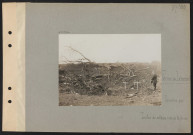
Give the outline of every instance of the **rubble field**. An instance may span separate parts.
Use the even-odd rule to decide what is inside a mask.
[[[59,105],[62,106],[104,106],[109,105],[107,106],[126,105],[161,105],[161,65],[159,62],[145,63],[105,63],[81,62],[83,63],[72,64],[74,63],[63,64],[59,64]],[[158,81],[157,88],[155,91],[151,83],[151,79],[154,72],[158,75]]]

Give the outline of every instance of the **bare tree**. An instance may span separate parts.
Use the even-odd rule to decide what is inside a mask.
[[[93,62],[91,60],[86,57],[79,51],[75,49],[70,46],[64,46],[67,47],[74,51],[75,52],[77,52],[79,54],[85,59],[90,62]]]

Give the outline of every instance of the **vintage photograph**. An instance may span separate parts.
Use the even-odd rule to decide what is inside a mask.
[[[59,106],[123,106],[138,105],[157,106],[161,105],[162,100],[161,77],[161,34],[59,34],[59,85]]]

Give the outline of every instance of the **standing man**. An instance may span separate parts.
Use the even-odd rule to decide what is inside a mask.
[[[158,75],[154,74],[151,80],[151,83],[153,83],[154,89],[155,91],[156,89],[157,80],[157,76]]]

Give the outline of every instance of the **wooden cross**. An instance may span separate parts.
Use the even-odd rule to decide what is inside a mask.
[[[127,87],[126,86],[128,82],[122,82],[124,83],[125,91]]]
[[[135,82],[134,83],[135,86],[137,83],[137,91],[138,89],[138,84],[142,82],[137,82],[139,81]]]

